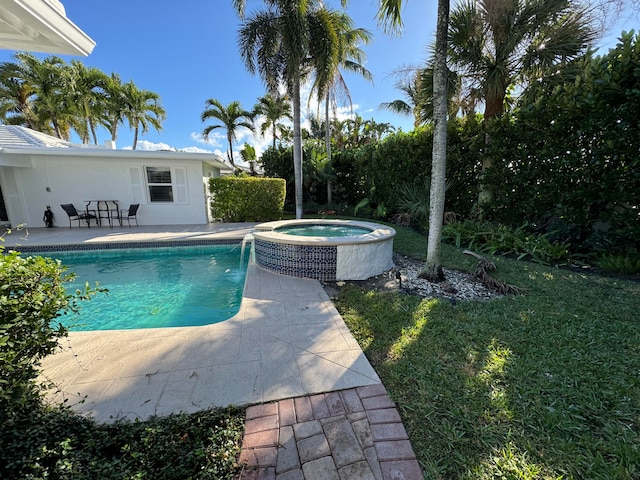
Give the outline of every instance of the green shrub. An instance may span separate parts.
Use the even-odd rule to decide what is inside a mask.
[[[244,177],[220,177],[209,179],[209,186],[213,199],[211,205],[213,217],[232,222],[248,222],[278,220],[282,217],[284,205],[286,184],[284,179]]]
[[[640,255],[629,256],[625,255],[604,255],[596,262],[597,266],[608,272],[625,275],[640,274]]]
[[[444,240],[454,244],[459,248],[467,248],[475,251],[492,255],[498,254],[507,255],[514,255],[521,259],[525,258],[548,264],[553,264],[565,261],[570,257],[566,245],[552,242],[544,235],[527,232],[526,226],[513,230],[504,225],[497,225],[487,222],[476,222],[468,220],[463,222],[444,225],[442,235]]]
[[[65,291],[63,284],[73,278],[73,274],[67,274],[58,261],[36,256],[23,257],[16,251],[4,252],[4,248],[0,247],[0,365],[0,411],[3,418],[8,418],[9,412],[14,413],[26,408],[38,399],[36,380],[41,359],[54,352],[58,345],[58,340],[67,335],[67,329],[56,319],[63,315],[72,314],[78,311],[78,302],[89,298],[96,292],[86,285],[84,291],[78,290],[75,295],[68,295]]]
[[[0,464],[0,478],[29,479],[91,480],[122,479],[232,479],[241,467],[238,463],[244,424],[244,411],[231,407],[223,409],[212,409],[190,414],[177,414],[164,417],[154,417],[145,421],[122,421],[112,424],[99,424],[87,417],[75,414],[66,408],[37,408],[4,422],[0,431],[0,448],[3,460]]]

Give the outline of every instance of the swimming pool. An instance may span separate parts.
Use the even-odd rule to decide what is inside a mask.
[[[92,286],[98,281],[100,286],[109,289],[108,294],[99,294],[90,301],[81,303],[81,315],[66,315],[56,319],[73,331],[129,329],[207,325],[224,321],[237,313],[241,303],[246,273],[247,259],[240,264],[241,254],[240,245],[213,245],[208,246],[148,248],[47,252],[39,254],[58,259],[76,275],[75,281],[65,286],[71,292],[83,287],[86,281]]]

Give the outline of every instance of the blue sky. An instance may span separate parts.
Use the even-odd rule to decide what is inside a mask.
[[[81,0],[62,0],[68,17],[96,42],[95,50],[87,57],[80,58],[86,65],[96,67],[107,73],[117,72],[124,81],[133,80],[138,87],[158,93],[167,115],[162,131],[151,130],[139,138],[138,149],[174,148],[215,152],[224,156],[226,149],[225,133],[222,129],[212,132],[209,144],[201,138],[201,132],[206,125],[199,120],[207,98],[215,98],[226,104],[236,100],[249,110],[265,92],[262,79],[245,71],[237,46],[237,33],[240,23],[230,0],[185,0],[181,2],[166,0],[111,0],[104,2]],[[375,22],[378,0],[351,0],[347,10],[355,26],[369,29],[373,35],[372,43],[364,47],[367,57],[366,66],[374,75],[374,85],[354,75],[347,75],[355,111],[366,119],[389,123],[406,131],[412,130],[412,120],[378,109],[379,104],[403,97],[395,87],[397,77],[392,74],[403,67],[423,64],[428,56],[428,46],[432,41],[435,28],[436,0],[407,0],[403,11],[404,33],[399,37],[386,36]],[[615,45],[615,39],[623,29],[630,30],[635,22],[624,16],[608,37],[599,43],[606,49]],[[117,148],[132,146],[133,134],[125,125],[118,130]],[[239,145],[247,141],[260,150],[271,141],[244,132],[238,140]],[[257,0],[247,0],[247,11],[251,12],[263,3]],[[0,62],[11,61],[13,52],[0,50]],[[106,131],[99,130],[99,143],[110,138]],[[340,2],[333,0],[325,2],[335,7]],[[75,57],[62,56],[68,61]]]

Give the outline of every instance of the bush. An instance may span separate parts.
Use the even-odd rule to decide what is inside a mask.
[[[190,414],[177,414],[164,417],[154,417],[144,421],[122,421],[112,424],[99,424],[89,418],[75,414],[68,409],[55,409],[39,408],[15,417],[5,422],[0,430],[0,448],[3,460],[0,464],[0,478],[86,480],[93,479],[232,479],[241,467],[238,462],[244,425],[244,411],[234,407],[213,409]]]
[[[87,299],[96,292],[85,285],[85,291],[78,290],[75,295],[68,295],[65,291],[63,284],[73,278],[73,274],[67,274],[59,261],[36,256],[23,257],[18,252],[12,251],[6,253],[0,246],[0,365],[0,411],[3,419],[8,419],[9,415],[27,408],[39,399],[36,380],[41,359],[54,352],[58,345],[58,340],[67,335],[67,329],[56,319],[63,315],[71,314],[78,311],[78,301]]]
[[[459,248],[464,248],[492,255],[499,254],[516,256],[520,259],[529,259],[543,263],[552,264],[563,262],[569,258],[569,253],[566,245],[552,242],[545,236],[527,231],[526,226],[513,230],[503,225],[495,225],[488,222],[476,222],[467,220],[463,222],[444,225],[442,233],[443,240],[453,243]]]
[[[209,187],[213,198],[211,206],[213,217],[232,222],[248,222],[278,220],[282,217],[284,205],[286,184],[283,179],[242,177],[220,177],[209,179]]]

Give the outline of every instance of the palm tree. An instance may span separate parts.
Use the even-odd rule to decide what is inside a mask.
[[[352,109],[352,99],[341,69],[358,74],[367,80],[373,82],[373,77],[371,73],[364,65],[366,58],[364,51],[360,48],[360,44],[368,44],[371,40],[371,32],[361,28],[353,28],[353,20],[347,14],[339,14],[335,17],[338,21],[337,26],[339,34],[340,46],[337,62],[333,67],[334,71],[329,83],[323,90],[319,84],[314,83],[313,90],[316,90],[319,102],[324,99],[325,113],[325,128],[326,168],[331,169],[331,130],[330,105],[336,107],[340,99],[344,99]],[[327,202],[332,204],[332,190],[330,177],[327,181]]]
[[[103,115],[101,119],[101,123],[109,132],[114,143],[117,139],[117,132],[119,125],[124,123],[127,107],[127,100],[125,96],[124,87],[118,74],[113,73],[106,80],[104,87],[104,108]]]
[[[21,113],[30,126],[36,130],[54,134],[59,138],[65,138],[64,133],[68,128],[61,124],[61,120],[69,111],[65,107],[64,100],[68,91],[68,73],[64,69],[64,62],[60,57],[50,56],[41,61],[31,53],[21,52],[14,55],[18,62],[10,65],[4,64],[4,75],[11,75],[13,82],[17,82],[20,86],[15,84],[11,87],[13,92],[21,95],[20,103]]]
[[[449,31],[449,55],[452,65],[472,87],[482,92],[485,107],[484,114],[485,123],[502,114],[509,89],[540,77],[543,71],[556,64],[572,60],[584,52],[595,37],[594,29],[590,25],[591,19],[586,10],[567,0],[487,0],[471,1],[462,2],[452,13]],[[492,192],[484,186],[479,199],[480,206],[492,199]],[[482,167],[485,171],[493,165],[493,158],[485,157]]]
[[[105,100],[104,89],[108,79],[107,75],[100,70],[94,67],[87,68],[82,62],[72,59],[70,72],[71,74],[71,91],[69,97],[76,110],[78,131],[83,143],[89,143],[89,134],[93,139],[94,144],[98,144],[96,129],[105,107]]]
[[[0,120],[2,123],[15,125],[23,125],[35,130],[37,126],[35,115],[33,111],[31,88],[24,82],[23,82],[18,74],[18,65],[8,62],[0,65]]]
[[[300,95],[301,82],[312,70],[315,74],[317,85],[322,88],[329,84],[334,72],[333,66],[337,63],[340,45],[339,34],[336,27],[336,13],[325,8],[320,0],[264,0],[266,8],[257,11],[248,18],[244,18],[246,0],[233,0],[233,4],[243,21],[239,33],[240,52],[248,71],[252,73],[258,72],[265,82],[269,91],[274,92],[281,86],[285,86],[292,100],[293,106],[293,132],[296,218],[301,218],[303,209],[302,180],[301,104]]]
[[[151,91],[138,89],[131,80],[123,85],[123,92],[127,107],[125,112],[125,116],[130,126],[134,131],[134,137],[132,149],[136,149],[140,129],[143,134],[148,132],[150,126],[158,131],[162,130],[162,122],[166,117],[166,113],[159,101],[160,99],[158,94]]]
[[[246,142],[240,152],[240,154],[244,162],[249,163],[250,173],[253,177],[257,175],[257,173],[255,169],[255,165],[257,160],[256,150],[253,146]]]
[[[435,280],[443,279],[440,250],[446,186],[446,152],[447,130],[447,48],[449,16],[449,0],[438,0],[438,6],[433,78],[434,134],[432,155],[431,183],[429,213],[429,228],[426,264],[421,276]],[[378,13],[378,19],[388,28],[398,27],[402,25],[400,13],[403,0],[380,0],[380,7]]]
[[[414,127],[416,128],[423,123],[419,114],[421,102],[420,94],[421,92],[421,69],[412,69],[411,74],[404,78],[396,82],[395,87],[403,93],[404,98],[394,100],[390,102],[384,102],[379,105],[379,109],[384,109],[403,116],[413,116],[414,120]]]
[[[291,109],[291,104],[287,96],[279,95],[272,95],[268,94],[259,98],[253,110],[254,116],[261,115],[264,121],[261,126],[261,133],[263,136],[270,127],[272,131],[272,146],[275,150],[278,131],[282,133],[285,126],[278,122],[284,118],[292,120]]]
[[[203,130],[203,137],[208,141],[209,135],[213,130],[220,128],[226,128],[228,145],[227,157],[231,165],[236,167],[233,156],[233,142],[237,137],[237,130],[241,127],[246,127],[253,132],[253,113],[242,109],[240,102],[235,101],[226,106],[216,99],[211,98],[206,101],[207,106],[201,115],[201,121],[205,121],[210,118],[216,119],[221,123],[208,126]]]

